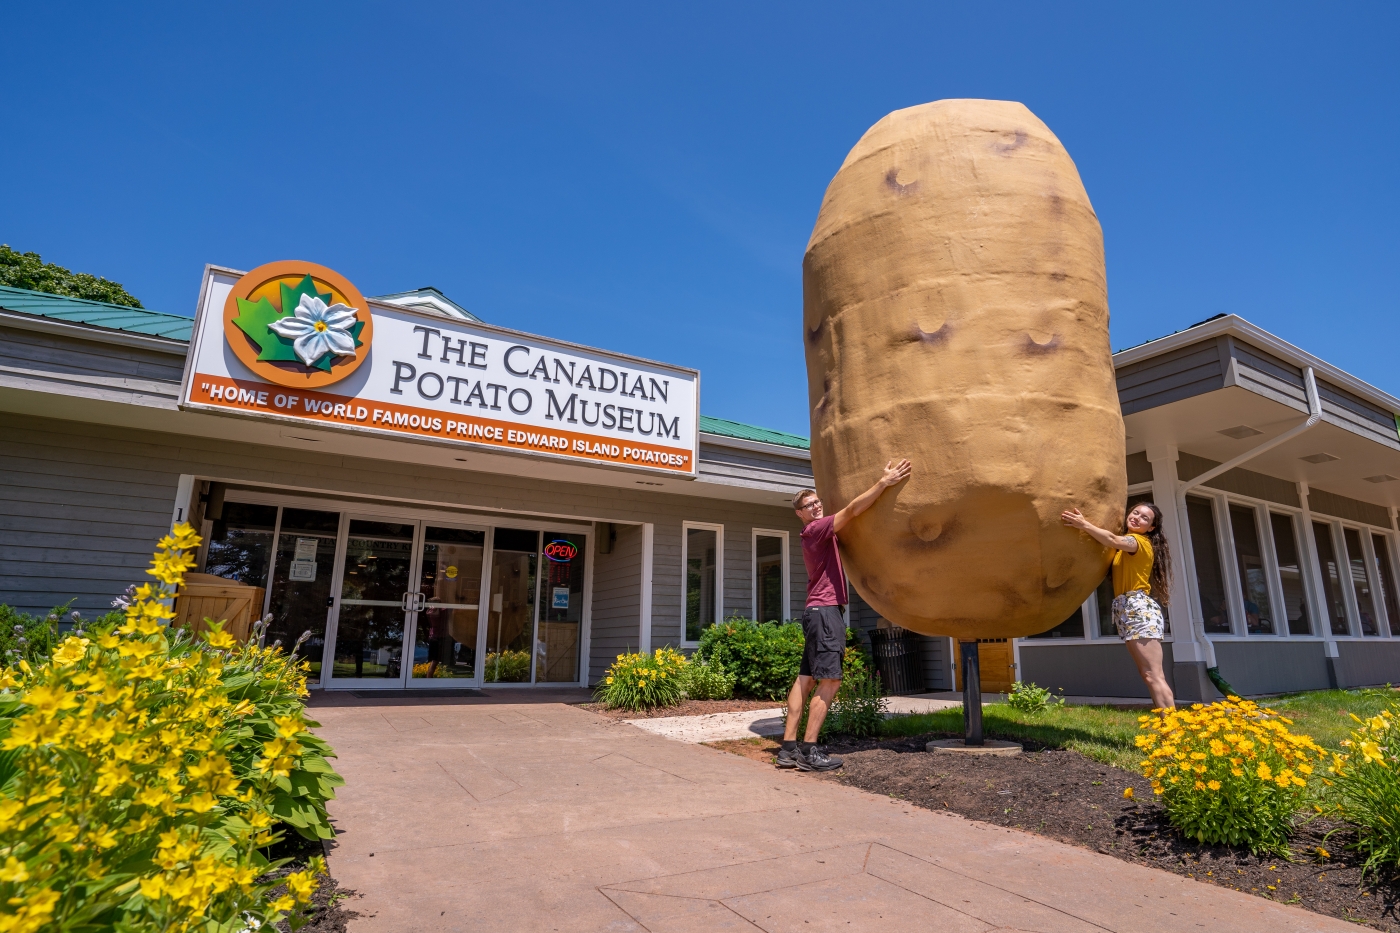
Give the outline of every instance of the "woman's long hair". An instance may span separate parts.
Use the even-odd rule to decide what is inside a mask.
[[[1127,511],[1129,515],[1133,509],[1143,505],[1151,510],[1153,517],[1152,527],[1146,535],[1153,552],[1153,562],[1149,579],[1152,591],[1151,595],[1162,606],[1168,606],[1171,571],[1171,559],[1166,539],[1163,533],[1161,509],[1154,502],[1141,502],[1134,505]]]

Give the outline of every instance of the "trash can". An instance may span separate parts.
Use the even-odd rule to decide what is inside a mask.
[[[883,692],[892,695],[921,693],[925,691],[920,641],[917,633],[896,627],[872,629],[869,633],[872,654],[876,670],[880,675]]]

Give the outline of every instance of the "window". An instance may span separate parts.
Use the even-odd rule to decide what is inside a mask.
[[[1096,589],[1094,596],[1096,603],[1098,622],[1098,637],[1117,637],[1117,629],[1112,617],[1112,603],[1114,598],[1111,568],[1109,573]]]
[[[1075,609],[1073,614],[1061,624],[1050,630],[1030,637],[1039,639],[1064,638],[1083,639],[1085,630],[1083,606]]]
[[[1365,636],[1376,636],[1380,634],[1376,619],[1376,611],[1373,601],[1360,532],[1352,528],[1343,528],[1343,536],[1347,551],[1350,576],[1360,618],[1361,633]]]
[[[1286,619],[1289,633],[1296,635],[1309,635],[1311,630],[1307,607],[1307,601],[1293,521],[1289,516],[1271,512],[1270,520],[1282,588],[1283,602],[1280,613],[1281,620]]]
[[[1328,613],[1331,634],[1345,636],[1350,634],[1341,589],[1341,575],[1334,548],[1330,525],[1322,522],[1312,522],[1313,533],[1320,565],[1324,594],[1324,607]]]
[[[753,595],[754,617],[756,621],[785,621],[790,619],[787,552],[788,540],[786,532],[775,532],[755,530],[753,540]]]
[[[1377,573],[1389,622],[1390,633],[1394,636],[1400,636],[1400,608],[1397,604],[1396,591],[1390,568],[1387,540],[1384,535],[1372,533],[1372,541]]]
[[[1210,500],[1194,497],[1187,497],[1187,510],[1204,631],[1208,633],[1229,634],[1231,629],[1226,603],[1226,596],[1212,504]]]
[[[683,527],[682,548],[682,561],[684,577],[684,625],[683,642],[691,644],[698,642],[703,629],[720,621],[722,601],[722,577],[719,571],[722,561],[722,526],[685,523]]]
[[[272,549],[278,510],[277,506],[225,501],[221,518],[213,520],[205,562],[204,572],[251,586],[263,587],[267,585],[269,562]]]
[[[1231,527],[1233,533],[1236,564],[1242,589],[1245,622],[1247,634],[1274,634],[1273,614],[1263,555],[1256,524],[1256,510],[1250,507],[1231,503],[1228,508]]]

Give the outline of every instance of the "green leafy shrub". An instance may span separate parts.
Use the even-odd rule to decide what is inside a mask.
[[[734,694],[759,699],[784,699],[798,674],[803,648],[803,633],[800,623],[760,623],[736,617],[706,628],[701,635],[697,656],[710,663],[716,664],[735,677]]]
[[[49,657],[58,642],[59,622],[68,614],[68,604],[56,607],[44,616],[35,616],[18,611],[7,605],[0,604],[0,666],[15,667],[22,659],[34,665]]]
[[[485,667],[484,678],[486,682],[524,682],[530,680],[530,653],[524,650],[506,650],[498,653],[494,652],[488,653],[485,659]]]
[[[197,643],[170,627],[169,598],[192,562],[188,554],[200,543],[190,526],[181,524],[161,542],[150,574],[158,580],[135,591],[118,626],[103,624],[64,637],[48,659],[0,671],[0,901],[14,909],[0,918],[7,933],[120,930],[126,933],[196,930],[271,932],[280,920],[297,929],[325,865],[313,858],[311,867],[273,880],[265,877],[287,861],[269,862],[263,853],[283,837],[277,830],[279,801],[296,793],[294,777],[320,766],[329,750],[309,733],[299,700],[306,695],[305,668],[279,650],[238,643],[215,622]]]
[[[682,670],[682,689],[686,698],[694,700],[724,700],[732,698],[736,680],[735,676],[726,672],[719,664],[693,657]]]
[[[833,700],[818,736],[819,741],[825,741],[835,734],[863,737],[874,736],[880,733],[887,705],[877,673],[871,670],[868,656],[860,645],[853,630],[847,629],[848,641],[857,642],[847,646],[843,655],[841,684]],[[805,736],[811,699],[804,711],[797,730],[799,738]]]
[[[843,675],[843,679],[822,729],[822,737],[837,733],[857,737],[869,737],[879,735],[887,707],[878,673],[867,670],[859,670],[848,676]],[[847,649],[849,653],[856,649]]]
[[[1287,727],[1293,722],[1248,700],[1232,697],[1215,703],[1139,717],[1140,731],[1135,744],[1148,755],[1140,764],[1144,775],[1152,780],[1154,793],[1159,795],[1170,823],[1186,837],[1203,843],[1247,846],[1251,852],[1288,855],[1287,841],[1296,815],[1304,805],[1314,767],[1311,762],[1323,760],[1328,754],[1308,736],[1292,734]]]
[[[650,654],[627,653],[619,655],[596,690],[596,699],[611,709],[643,710],[676,705],[684,698],[685,669],[689,666],[684,655],[670,648],[659,648]]]
[[[1063,697],[1055,697],[1050,690],[1040,687],[1032,682],[1015,682],[1012,686],[1006,702],[1013,708],[1026,713],[1040,712],[1052,707],[1062,706],[1066,703]]]
[[[1400,867],[1400,772],[1400,719],[1388,709],[1364,720],[1350,713],[1359,726],[1342,744],[1346,753],[1333,756],[1329,797],[1335,812],[1355,827],[1358,836],[1355,847],[1365,855],[1364,872]]]

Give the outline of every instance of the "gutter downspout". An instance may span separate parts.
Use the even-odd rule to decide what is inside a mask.
[[[1187,481],[1180,482],[1177,491],[1178,534],[1184,536],[1189,535],[1189,525],[1186,516],[1186,495],[1188,491],[1301,434],[1314,426],[1320,421],[1322,414],[1313,367],[1309,366],[1304,369],[1304,378],[1309,414],[1304,421],[1280,435]],[[1203,620],[1193,620],[1191,628],[1194,639],[1200,647],[1206,661],[1207,671],[1215,671],[1218,677],[1218,666],[1213,644],[1205,634]]]

